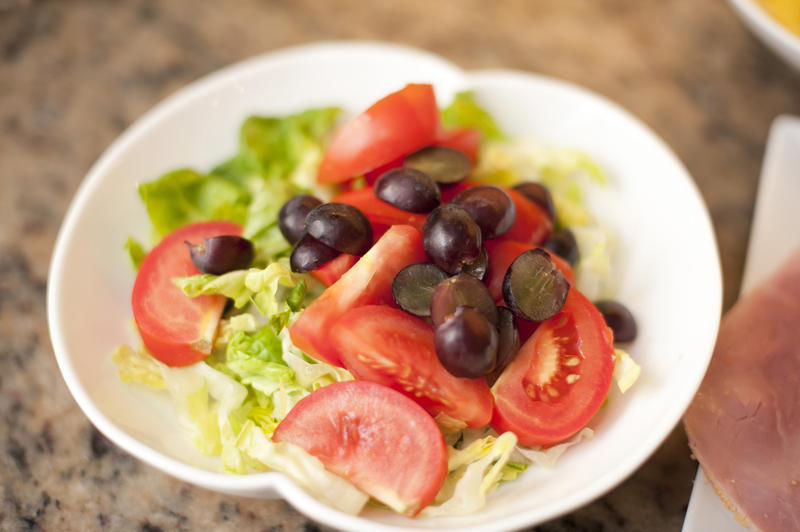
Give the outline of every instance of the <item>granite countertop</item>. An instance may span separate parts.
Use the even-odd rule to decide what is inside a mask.
[[[0,530],[161,530],[184,529],[247,530],[315,530],[320,529],[282,501],[242,499],[210,492],[172,479],[119,450],[90,425],[66,389],[54,359],[45,320],[46,274],[52,248],[63,214],[83,175],[108,144],[143,112],[180,86],[231,62],[289,45],[324,39],[369,39],[403,43],[431,50],[467,68],[510,67],[559,77],[588,87],[616,101],[640,117],[670,144],[687,166],[709,206],[718,238],[725,282],[724,308],[729,308],[738,292],[758,177],[769,124],[780,113],[800,114],[800,79],[747,33],[723,0],[654,2],[558,0],[448,1],[246,1],[225,3],[209,0],[182,2],[73,0],[69,1],[0,0],[0,338]],[[683,429],[679,427],[637,473],[603,498],[571,514],[536,528],[542,531],[616,530],[680,530],[696,467],[690,457]]]

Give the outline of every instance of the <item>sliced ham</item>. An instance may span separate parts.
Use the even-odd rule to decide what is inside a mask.
[[[779,271],[734,306],[723,319],[713,357],[704,380],[684,419],[692,451],[723,501],[742,522],[757,530],[772,531],[800,530],[800,249]]]

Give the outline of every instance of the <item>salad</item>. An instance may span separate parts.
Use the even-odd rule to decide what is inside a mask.
[[[132,294],[132,311],[141,346],[120,346],[112,355],[123,381],[165,390],[172,398],[181,427],[201,454],[218,456],[227,472],[282,471],[324,502],[354,514],[368,504],[381,505],[408,516],[460,515],[481,509],[491,491],[531,467],[551,467],[567,448],[594,434],[587,424],[603,405],[613,378],[623,392],[638,378],[639,366],[613,343],[633,340],[636,324],[625,306],[612,299],[610,235],[583,206],[583,197],[591,186],[603,186],[605,175],[587,156],[572,150],[548,148],[526,139],[509,139],[469,92],[461,93],[440,112],[431,85],[413,84],[386,96],[341,126],[338,108],[315,109],[284,117],[249,117],[241,127],[239,152],[206,173],[180,168],[138,188],[154,230],[151,249],[130,238],[125,245],[137,273]]]

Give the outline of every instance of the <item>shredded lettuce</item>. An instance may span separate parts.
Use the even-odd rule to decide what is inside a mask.
[[[537,447],[517,447],[516,451],[532,464],[537,466],[550,468],[554,467],[557,462],[566,450],[584,440],[591,440],[594,435],[594,431],[590,427],[585,427],[580,431],[567,441],[552,446],[547,448]]]
[[[245,191],[230,181],[211,175],[205,175],[190,169],[180,169],[168,173],[156,180],[139,186],[139,192],[158,238],[163,237],[178,228],[190,223],[215,219],[232,221],[241,224],[245,222],[249,198]]]
[[[301,279],[293,274],[287,265],[286,258],[269,264],[264,269],[235,270],[218,276],[210,274],[202,274],[174,279],[174,283],[189,297],[196,297],[202,295],[223,295],[233,300],[234,307],[239,309],[252,302],[263,316],[270,316],[285,309],[290,298],[295,310],[299,308],[298,295],[294,290]]]
[[[482,181],[509,186],[525,181],[539,181],[548,187],[553,197],[560,226],[567,227],[586,225],[594,220],[585,207],[585,189],[592,184],[601,185],[607,183],[607,178],[590,157],[578,151],[570,149],[548,147],[530,139],[516,139],[508,141],[490,142],[483,147],[481,159],[475,172],[476,178]]]
[[[504,478],[515,477],[523,465],[517,464],[510,468],[506,467],[517,443],[517,437],[511,432],[507,432],[497,437],[490,435],[477,439],[460,449],[448,446],[448,467],[449,473],[444,485],[434,502],[437,505],[429,506],[422,510],[421,515],[430,517],[464,515],[475,511],[485,505],[486,495],[496,488]]]
[[[255,316],[253,314],[245,312],[245,313],[234,315],[228,318],[224,318],[220,322],[215,343],[215,348],[225,348],[233,336],[239,332],[254,332],[259,326]]]
[[[621,349],[615,349],[615,356],[616,362],[613,376],[620,391],[624,394],[634,384],[639,377],[641,372],[641,366],[635,362],[628,353]]]
[[[154,389],[165,389],[166,385],[163,378],[162,371],[165,365],[154,358],[142,347],[137,351],[126,345],[121,345],[112,353],[112,359],[119,368],[119,372],[120,380],[127,383],[136,383],[144,385]]]
[[[580,252],[578,261],[575,267],[576,283],[583,294],[592,301],[596,301],[613,297],[616,291],[616,284],[612,275],[611,251],[614,247],[611,238],[611,232],[607,230],[598,224],[577,226],[571,228]]]
[[[448,128],[476,128],[481,132],[483,139],[488,141],[497,140],[505,140],[505,136],[489,113],[479,106],[472,91],[464,91],[456,94],[453,100],[449,106],[442,110],[441,115],[443,125]]]
[[[143,245],[138,241],[132,237],[129,237],[123,246],[128,255],[134,270],[138,270],[147,253]]]

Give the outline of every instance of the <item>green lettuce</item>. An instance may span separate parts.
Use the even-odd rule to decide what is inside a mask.
[[[139,186],[139,192],[154,229],[155,241],[185,224],[210,220],[228,220],[244,226],[244,236],[253,241],[261,264],[265,264],[276,257],[287,254],[291,248],[277,229],[277,212],[286,200],[299,192],[306,191],[315,185],[317,168],[323,154],[324,145],[340,112],[337,108],[322,108],[283,117],[250,116],[240,129],[240,145],[237,154],[205,173],[192,169],[180,169],[169,172],[155,180]]]
[[[518,437],[510,431],[496,437],[490,434],[467,443],[462,438],[461,447],[448,446],[448,469],[449,473],[444,485],[435,499],[433,506],[429,506],[422,510],[421,515],[429,517],[463,515],[474,512],[485,505],[486,495],[495,489],[502,481],[515,478],[525,468],[525,464],[515,463],[509,467],[509,460],[516,447]],[[478,432],[464,431],[467,437]]]
[[[128,255],[134,270],[138,270],[147,253],[143,245],[138,241],[132,237],[129,237],[124,244],[124,248]]]
[[[512,186],[523,181],[540,181],[550,189],[556,209],[558,226],[571,227],[593,224],[593,218],[585,207],[585,196],[587,188],[592,184],[601,185],[607,183],[607,177],[590,157],[576,150],[549,147],[529,139],[514,139],[516,140],[489,142],[484,145],[480,162],[475,171],[475,176],[478,180],[507,186]]]
[[[196,297],[202,295],[223,295],[233,300],[234,307],[239,309],[252,302],[261,314],[268,317],[284,310],[291,304],[294,310],[299,310],[304,292],[304,281],[292,273],[286,263],[286,259],[282,259],[262,269],[236,270],[218,276],[211,274],[203,274],[173,279],[174,283],[189,297]],[[303,295],[298,296],[296,288],[301,281],[303,285],[300,291]]]
[[[456,94],[450,105],[441,111],[442,124],[447,128],[476,128],[481,132],[482,136],[485,141],[505,140],[506,136],[500,129],[490,114],[477,104],[474,93],[470,91],[464,91]]]
[[[181,169],[166,173],[156,180],[139,186],[139,192],[157,236],[162,237],[180,227],[190,223],[218,219],[243,224],[246,220],[249,197],[246,191],[230,181],[211,175],[205,175],[190,169]]]
[[[127,383],[135,383],[144,385],[153,389],[165,389],[166,385],[164,381],[162,371],[166,366],[151,356],[143,346],[139,349],[135,350],[126,345],[120,345],[112,354],[112,359],[119,368],[119,372],[120,380]]]
[[[212,174],[221,176],[241,184],[251,175],[259,175],[268,180],[286,178],[313,153],[319,151],[322,144],[327,138],[341,111],[337,108],[323,108],[310,110],[280,118],[274,117],[252,116],[246,119],[240,130],[240,146],[238,154],[212,169]]]

